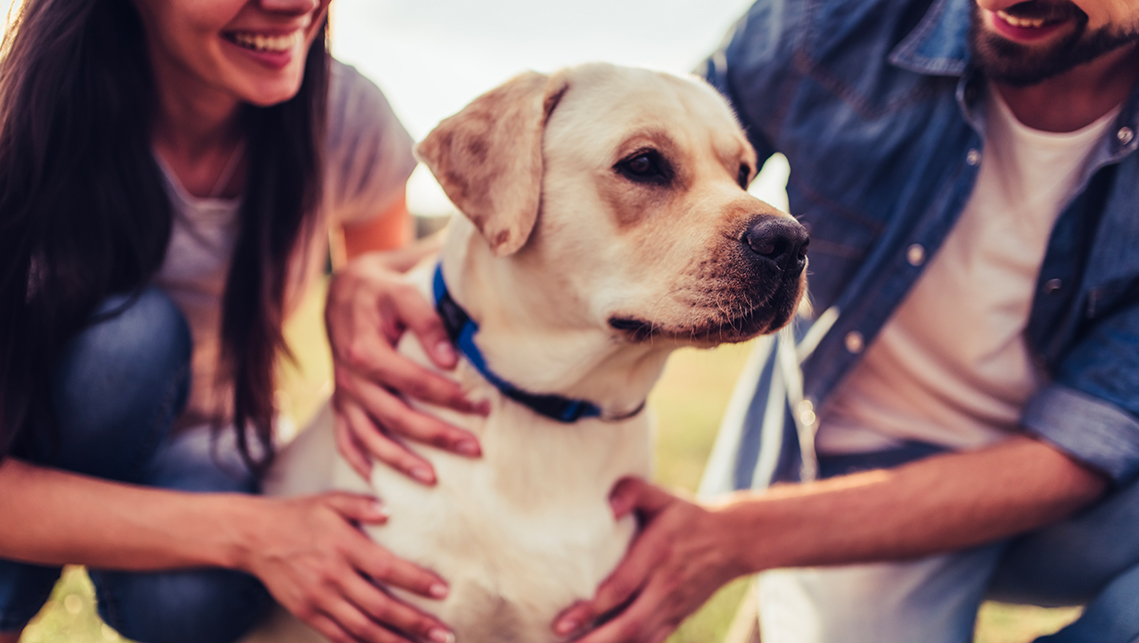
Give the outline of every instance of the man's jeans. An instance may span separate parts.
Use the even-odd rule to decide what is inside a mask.
[[[1132,481],[1094,506],[1065,521],[1007,541],[975,549],[903,562],[773,571],[762,574],[758,583],[762,641],[768,643],[963,643],[972,640],[977,609],[984,598],[1047,606],[1086,604],[1084,615],[1060,632],[1037,639],[1037,643],[1132,643],[1139,640],[1139,482]],[[904,453],[897,458],[880,455],[820,457],[820,472],[824,475],[891,466],[910,459]],[[919,457],[929,452],[914,453],[912,446],[902,448]],[[863,459],[871,466],[859,466],[858,459]]]
[[[186,322],[171,300],[158,289],[148,289],[133,301],[126,297],[110,297],[96,314],[97,321],[68,344],[52,381],[52,399],[58,426],[58,439],[44,439],[18,456],[40,464],[117,481],[194,492],[257,492],[257,483],[242,464],[231,434],[212,441],[208,426],[169,435],[170,425],[184,407],[188,391],[191,339]],[[221,568],[150,573],[134,573],[88,570],[97,591],[100,616],[124,636],[146,643],[225,642],[236,640],[262,616],[270,602],[267,592],[255,578]],[[0,633],[21,629],[47,600],[61,569],[0,560]]]

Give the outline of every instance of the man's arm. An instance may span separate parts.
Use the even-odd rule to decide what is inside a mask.
[[[570,609],[558,620],[557,632],[574,630],[637,595],[618,617],[582,639],[579,643],[660,642],[722,585],[735,577],[772,568],[855,563],[910,558],[989,542],[1060,520],[1099,497],[1107,487],[1107,477],[1083,466],[1046,443],[1020,435],[983,450],[933,457],[893,469],[855,474],[802,485],[778,486],[763,492],[739,492],[717,506],[701,507],[640,481],[626,481],[617,487],[612,500],[616,514],[638,511],[649,523],[617,570],[602,584],[593,600]]]

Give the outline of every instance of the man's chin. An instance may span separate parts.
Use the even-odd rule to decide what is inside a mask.
[[[1139,33],[1122,31],[1108,27],[1091,32],[1086,31],[1086,19],[1043,42],[1028,44],[1013,41],[994,31],[987,25],[979,7],[975,5],[970,30],[970,42],[974,63],[991,81],[1014,86],[1031,86],[1090,62],[1109,52],[1139,40]]]

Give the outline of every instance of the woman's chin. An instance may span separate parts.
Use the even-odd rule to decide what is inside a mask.
[[[303,77],[299,75],[294,78],[267,80],[259,79],[249,83],[238,94],[241,101],[260,107],[267,107],[285,102],[296,96],[299,91]]]

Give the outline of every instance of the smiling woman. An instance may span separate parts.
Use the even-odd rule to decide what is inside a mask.
[[[103,617],[111,625],[136,641],[232,641],[251,626],[273,597],[329,637],[390,641],[447,639],[445,626],[387,596],[362,579],[367,575],[426,596],[445,595],[442,579],[393,557],[358,534],[355,523],[385,520],[373,498],[336,493],[282,502],[252,495],[273,450],[275,364],[283,346],[281,323],[324,265],[330,232],[343,230],[354,254],[403,243],[408,237],[402,187],[413,166],[409,138],[378,89],[349,67],[331,61],[327,46],[327,0],[25,0],[5,35],[0,64],[0,516],[0,642],[13,641],[46,599],[63,563],[88,565]],[[328,318],[351,317],[354,305],[370,307],[368,275],[357,273]],[[359,323],[336,337],[345,344],[379,329]]]

